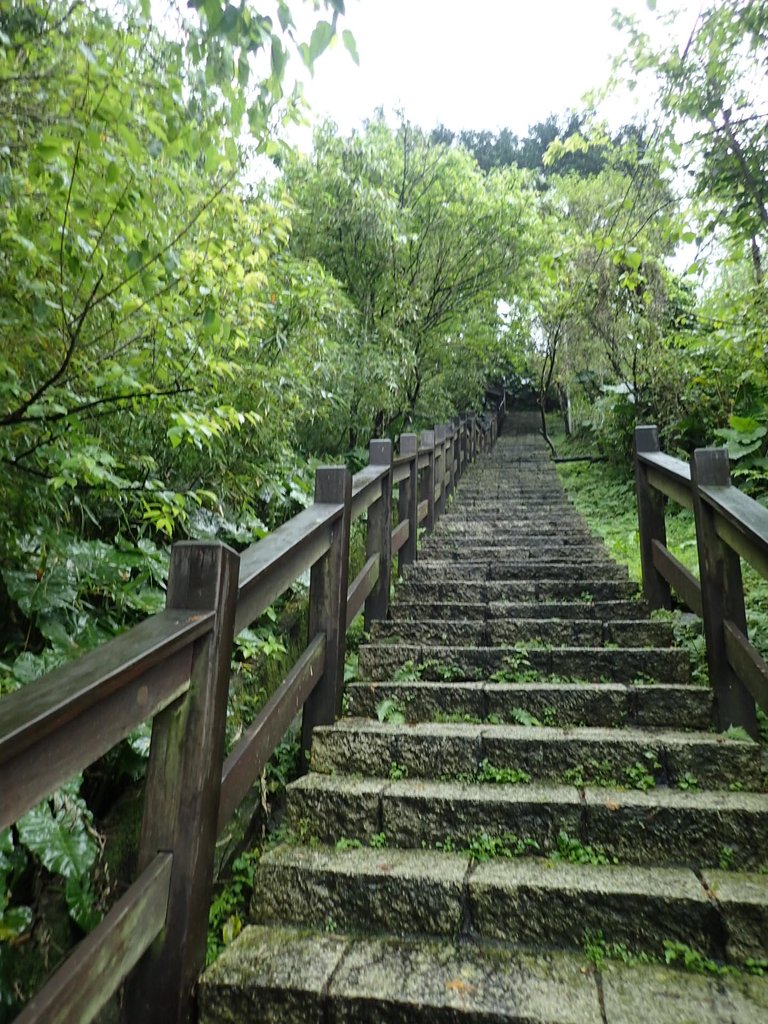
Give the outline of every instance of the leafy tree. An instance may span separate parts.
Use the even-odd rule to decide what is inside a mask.
[[[345,286],[358,312],[360,332],[356,351],[345,355],[354,372],[345,401],[351,427],[349,443],[354,446],[362,426],[384,433],[397,421],[417,413],[426,393],[431,413],[478,401],[487,357],[498,345],[500,326],[498,300],[514,298],[529,258],[523,240],[532,216],[524,177],[510,169],[483,176],[466,150],[435,143],[404,120],[394,132],[378,117],[347,138],[341,138],[329,122],[316,133],[314,153],[310,158],[293,158],[286,167],[286,185],[297,204],[291,248],[300,257],[314,257]],[[502,344],[509,350],[508,334]],[[463,366],[463,376],[453,372]]]

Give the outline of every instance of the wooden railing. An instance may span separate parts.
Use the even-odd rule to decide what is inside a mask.
[[[390,440],[371,441],[369,465],[352,477],[344,466],[317,469],[314,504],[239,555],[221,543],[181,542],[172,547],[166,608],[114,640],[0,700],[0,829],[8,826],[143,723],[152,720],[137,880],[17,1017],[18,1024],[90,1021],[124,981],[125,1018],[130,1022],[173,1024],[190,1019],[193,989],[204,961],[216,839],[264,768],[292,720],[303,709],[302,752],[309,750],[315,725],[332,723],[341,711],[346,627],[363,610],[366,624],[387,616],[392,558],[397,555],[400,568],[416,559],[418,527],[432,531],[466,466],[495,443],[504,401],[494,414],[462,417],[420,435],[401,434],[396,456]],[[233,637],[256,619],[306,571],[310,571],[308,643],[288,675],[225,759],[225,720]],[[366,564],[348,585],[350,525],[367,511]],[[398,523],[392,526],[393,490],[397,488]]]
[[[703,618],[709,674],[716,700],[718,724],[723,731],[732,725],[743,727],[752,737],[757,735],[756,705],[768,713],[768,664],[748,638],[741,567],[741,558],[768,579],[768,510],[731,484],[727,450],[723,448],[696,450],[689,465],[660,451],[657,427],[641,425],[635,432],[635,465],[643,591],[652,608],[671,608],[671,588],[676,592],[688,608]],[[693,575],[667,548],[664,505],[665,496],[694,512],[700,577]]]

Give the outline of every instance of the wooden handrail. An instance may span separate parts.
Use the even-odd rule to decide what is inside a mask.
[[[742,558],[768,579],[768,510],[731,484],[727,449],[697,449],[689,465],[660,451],[657,428],[643,425],[635,431],[635,471],[644,595],[653,608],[671,608],[671,586],[687,606],[703,619],[710,680],[715,693],[718,721],[722,730],[736,724],[757,736],[755,701],[768,712],[768,665],[748,638],[741,569]],[[699,580],[671,554],[667,547],[663,496],[694,511],[699,567]]]
[[[400,568],[416,559],[419,524],[432,531],[467,464],[494,443],[505,409],[503,397],[494,415],[461,417],[421,435],[402,434],[397,455],[389,441],[371,441],[370,463],[351,478],[342,467],[323,467],[317,472],[314,504],[238,555],[224,545],[184,542],[173,546],[167,608],[112,641],[0,700],[0,828],[5,827],[147,720],[154,721],[147,779],[139,877],[98,927],[77,948],[17,1019],[24,1024],[90,1020],[126,978],[127,1018],[153,1024],[177,1024],[187,1018],[194,982],[204,959],[207,913],[216,838],[258,777],[296,714],[303,709],[302,751],[309,750],[314,726],[331,722],[340,713],[346,626],[365,608],[366,622],[387,616],[391,559],[397,553]],[[225,759],[224,723],[232,636],[254,621],[309,569],[309,643],[281,684]],[[348,587],[350,525],[366,512],[366,564]]]
[[[78,1024],[95,1016],[106,1004],[160,932],[165,923],[173,858],[171,854],[161,853],[152,861],[94,930],[90,933],[15,1019],[16,1024]]]
[[[248,727],[226,759],[222,770],[221,793],[218,815],[217,830],[220,834],[265,767],[274,750],[303,706],[325,667],[326,637],[320,633],[310,642],[284,680]]]
[[[0,699],[0,765],[56,729],[63,727],[76,716],[128,683],[137,679],[167,657],[186,647],[210,630],[214,613],[200,613],[187,610],[166,609],[145,620],[131,630],[42,677],[32,686],[26,686]]]
[[[338,504],[317,503],[304,510],[263,539],[250,546],[240,555],[240,570],[235,632],[239,632],[255,620],[329,549],[331,541],[331,528],[344,509]]]

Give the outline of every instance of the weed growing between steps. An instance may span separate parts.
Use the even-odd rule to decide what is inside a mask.
[[[521,784],[527,784],[531,782],[531,777],[529,773],[522,769],[514,767],[498,767],[494,765],[486,758],[481,761],[477,770],[473,772],[461,773],[446,779],[446,781],[455,781],[466,784],[473,784],[480,783],[514,785]]]
[[[591,759],[584,764],[577,765],[563,772],[563,781],[581,788],[593,786],[615,789],[633,789],[644,791],[654,788],[657,783],[657,773],[662,769],[655,750],[650,749],[643,752],[643,761],[636,761],[623,769],[623,778],[617,778],[612,763],[606,759]]]
[[[740,977],[745,975],[762,977],[768,974],[768,960],[747,959],[742,967],[719,963],[683,942],[671,940],[664,940],[659,954],[631,950],[623,943],[607,942],[602,931],[592,932],[588,931],[584,934],[583,945],[585,956],[600,971],[610,962],[631,966],[665,964],[691,973],[703,975]]]

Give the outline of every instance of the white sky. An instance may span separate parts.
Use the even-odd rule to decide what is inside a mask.
[[[583,94],[604,84],[610,73],[612,57],[623,49],[624,39],[611,25],[611,10],[617,6],[651,26],[655,20],[649,13],[646,0],[347,0],[347,15],[339,24],[355,34],[361,63],[357,68],[339,41],[317,61],[314,79],[306,81],[306,95],[317,119],[329,114],[346,133],[381,106],[387,111],[401,107],[412,121],[428,130],[441,122],[454,130],[509,128],[523,136],[530,125],[569,108],[581,108]],[[699,0],[658,0],[657,9],[663,13],[675,6],[683,11],[675,32],[687,39],[700,7]],[[638,109],[629,94],[611,101],[604,111],[614,125],[629,120]]]

